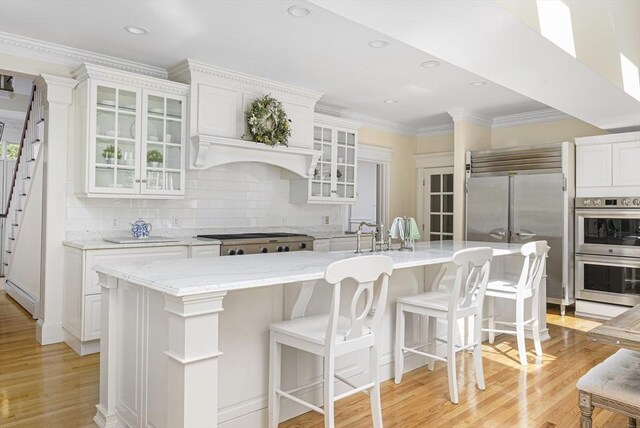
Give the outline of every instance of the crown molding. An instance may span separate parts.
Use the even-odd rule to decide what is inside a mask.
[[[24,125],[24,120],[22,120],[10,118],[9,119],[0,117],[0,121],[4,123],[4,129],[5,131],[10,129],[13,130],[22,130]]]
[[[0,32],[0,52],[71,67],[76,67],[84,63],[91,63],[130,72],[159,78],[166,79],[168,75],[165,69],[97,53],[56,44],[3,32]]]
[[[472,123],[482,127],[488,128],[492,128],[492,119],[491,119],[480,114],[466,109],[458,107],[450,109],[446,112],[453,118],[454,122],[460,121]]]
[[[307,99],[316,102],[324,94],[317,91],[301,88],[275,81],[243,73],[214,66],[190,59],[181,62],[168,70],[170,78],[186,83],[190,83],[194,77],[222,79],[240,85],[260,88],[268,92],[273,91]]]
[[[189,90],[189,85],[149,76],[144,76],[120,70],[116,70],[108,67],[92,64],[85,63],[73,71],[72,75],[77,81],[81,82],[89,78],[108,80],[130,85],[142,86],[148,89],[166,91],[178,95],[187,95]]]
[[[382,130],[387,132],[398,133],[411,136],[417,136],[419,129],[399,124],[395,122],[377,118],[358,113],[348,111],[335,107],[318,103],[315,107],[315,112],[319,114],[345,119],[359,123],[363,126],[365,125]]]
[[[362,123],[340,117],[329,115],[322,113],[315,112],[314,118],[314,122],[319,123],[317,124],[332,126],[345,128],[358,129],[362,126]]]
[[[492,125],[492,129],[519,126],[528,124],[561,120],[571,118],[571,116],[552,108],[520,113],[493,117]]]
[[[437,125],[419,128],[417,136],[420,137],[426,137],[452,134],[454,130],[454,125],[451,123],[447,124]]]

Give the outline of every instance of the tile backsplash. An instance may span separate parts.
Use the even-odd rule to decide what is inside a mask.
[[[236,163],[201,171],[189,171],[186,175],[186,195],[184,199],[170,200],[86,198],[76,196],[73,190],[73,182],[69,180],[67,188],[67,239],[84,239],[127,234],[130,228],[129,223],[140,217],[153,224],[154,234],[162,233],[174,236],[189,236],[198,231],[214,230],[227,231],[245,228],[256,228],[268,230],[287,228],[298,229],[340,229],[342,220],[342,209],[339,205],[293,204],[289,202],[289,180],[281,177],[281,168],[259,163]],[[329,216],[329,224],[325,225],[325,216]]]

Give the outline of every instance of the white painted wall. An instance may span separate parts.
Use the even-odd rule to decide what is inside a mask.
[[[180,226],[187,234],[196,229],[259,227],[323,227],[335,229],[342,226],[341,207],[333,205],[303,204],[293,204],[289,202],[289,180],[281,178],[281,169],[270,165],[255,163],[237,163],[204,170],[186,172],[186,197],[182,200],[104,199],[93,199],[77,197],[73,191],[73,171],[69,171],[67,186],[67,236],[73,239],[95,237],[114,233],[127,234],[130,227],[129,223],[140,217],[153,224],[155,234],[166,233],[180,235],[183,230],[173,227],[173,217],[178,217]],[[324,225],[324,216],[329,216],[330,224]],[[118,218],[119,226],[113,227],[113,218]]]

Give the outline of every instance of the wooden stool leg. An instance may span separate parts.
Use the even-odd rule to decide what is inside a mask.
[[[591,400],[591,394],[579,390],[579,406],[581,414],[581,428],[592,428],[592,418],[593,406]]]

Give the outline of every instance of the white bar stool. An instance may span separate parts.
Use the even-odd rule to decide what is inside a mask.
[[[371,255],[342,260],[329,265],[325,273],[325,281],[334,286],[330,313],[271,323],[270,330],[269,394],[269,427],[274,428],[278,426],[280,415],[280,397],[284,397],[320,413],[324,414],[324,424],[326,428],[334,427],[334,402],[358,392],[368,391],[370,396],[373,427],[382,428],[382,416],[378,372],[378,343],[381,322],[386,306],[388,290],[388,281],[393,269],[393,261],[389,256]],[[281,390],[281,345],[290,346],[323,357],[324,361],[324,379],[314,384],[285,391]],[[369,350],[369,382],[361,386],[356,386],[335,373],[335,361],[338,356],[359,351],[364,349]],[[351,301],[349,317],[339,316],[341,281],[351,277],[358,285]],[[320,383],[324,384],[323,409],[294,396],[293,393]],[[336,396],[334,391],[334,377],[355,389]],[[377,301],[374,307],[375,295],[377,293]]]
[[[494,343],[496,333],[502,333],[516,335],[517,339],[520,362],[522,366],[527,366],[527,361],[525,339],[525,326],[530,325],[532,331],[536,356],[542,357],[538,316],[539,316],[539,302],[538,291],[546,265],[546,256],[549,249],[546,241],[536,241],[524,244],[521,248],[521,253],[525,258],[522,271],[517,283],[500,280],[490,281],[487,286],[488,308],[488,328],[482,330],[489,333],[489,342]],[[516,313],[516,322],[499,321],[495,320],[495,299],[504,299],[515,301]],[[531,307],[531,319],[525,320],[525,299],[530,299]],[[516,330],[496,330],[496,324],[513,326]]]
[[[481,350],[481,336],[482,306],[490,271],[490,266],[493,252],[491,248],[483,247],[461,250],[454,254],[452,262],[456,267],[454,286],[448,292],[434,291],[398,299],[396,311],[395,360],[395,383],[400,384],[404,367],[404,351],[430,357],[429,370],[433,370],[435,360],[447,361],[450,396],[452,403],[458,404],[455,353],[462,350],[473,348],[476,376],[479,389],[485,390]],[[405,346],[405,312],[428,317],[428,343],[410,348]],[[474,316],[474,330],[472,343],[458,348],[455,344],[455,331],[458,320],[469,318]],[[436,337],[437,318],[447,320],[447,340]],[[436,355],[436,341],[446,342],[447,357],[443,358]],[[441,280],[445,269],[441,269],[437,282]],[[426,346],[429,352],[419,351]]]

